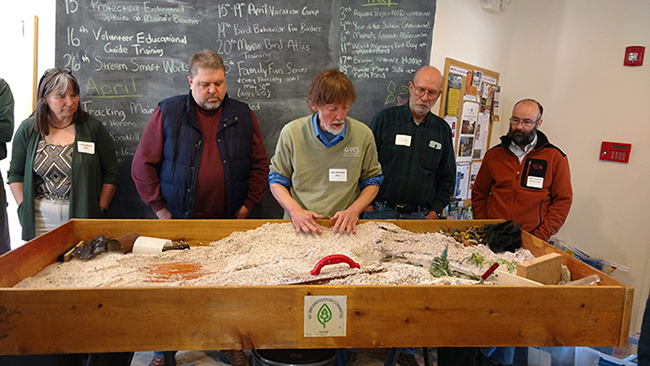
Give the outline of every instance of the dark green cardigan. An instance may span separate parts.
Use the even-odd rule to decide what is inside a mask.
[[[72,160],[72,184],[70,196],[69,218],[101,218],[99,203],[100,195],[103,184],[118,185],[119,167],[113,142],[103,125],[95,118],[90,117],[87,121],[75,124],[75,139]],[[21,123],[14,137],[10,167],[8,174],[8,183],[23,182],[23,202],[18,208],[18,214],[22,227],[22,240],[31,240],[35,235],[34,208],[34,182],[33,163],[38,144],[42,136],[34,130],[35,117],[31,117]],[[78,149],[78,141],[95,142],[95,154],[80,153]]]

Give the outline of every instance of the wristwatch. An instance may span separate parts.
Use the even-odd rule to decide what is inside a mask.
[[[108,210],[105,208],[100,206],[99,209],[99,210],[103,216],[104,215],[106,214]]]

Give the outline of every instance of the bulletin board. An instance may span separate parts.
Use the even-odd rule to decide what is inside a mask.
[[[446,57],[443,78],[443,92],[441,98],[439,116],[443,117],[451,127],[457,166],[456,185],[454,192],[454,204],[450,204],[449,214],[459,219],[472,219],[466,216],[471,203],[471,190],[485,153],[489,147],[493,122],[499,121],[499,102],[501,90],[499,84],[499,73]]]

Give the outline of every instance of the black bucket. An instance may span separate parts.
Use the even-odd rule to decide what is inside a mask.
[[[336,349],[298,349],[288,350],[284,349],[282,350],[253,350],[249,359],[249,366],[334,366],[336,363]]]

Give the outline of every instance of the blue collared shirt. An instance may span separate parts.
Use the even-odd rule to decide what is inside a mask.
[[[347,123],[345,123],[342,132],[336,135],[320,129],[318,123],[318,114],[314,114],[312,120],[314,127],[315,132],[316,130],[316,135],[321,142],[328,148],[334,147],[345,138],[346,131],[347,127]]]
[[[344,139],[345,137],[347,126],[347,121],[345,124],[342,132],[336,135],[330,133],[326,131],[321,130],[318,125],[318,114],[314,114],[312,120],[317,138],[328,148],[334,147]],[[274,172],[269,174],[268,180],[269,184],[279,184],[289,189],[291,185],[291,179]],[[376,176],[358,181],[361,190],[370,185],[375,185],[380,186],[384,178],[382,173]]]

